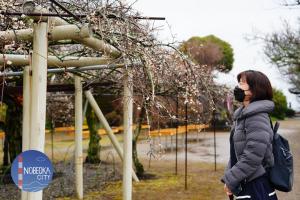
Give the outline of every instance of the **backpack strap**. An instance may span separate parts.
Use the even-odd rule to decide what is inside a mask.
[[[273,127],[273,123],[270,116],[269,116],[271,127],[273,131],[274,135],[276,134],[279,128],[280,123],[277,121],[276,121],[274,126]]]
[[[271,115],[268,115],[269,117],[271,127],[274,132],[274,128],[272,120],[270,116]]]

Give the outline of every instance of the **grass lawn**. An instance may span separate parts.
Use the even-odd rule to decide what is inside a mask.
[[[184,173],[183,163],[180,163],[178,170],[179,174],[176,176],[174,173],[174,164],[162,160],[153,162],[150,169],[146,169],[147,173],[153,175],[154,177],[146,180],[142,180],[138,183],[134,182],[133,187],[133,200],[172,200],[176,199],[181,200],[224,200],[226,197],[223,191],[223,184],[219,181],[224,171],[224,166],[218,166],[218,170],[215,173],[213,164],[203,163],[189,163],[188,168],[188,176],[187,181],[189,189],[185,190]],[[122,180],[114,182],[109,182],[103,191],[97,191],[84,194],[84,199],[118,200],[122,200]],[[58,200],[72,200],[76,198],[61,198]]]

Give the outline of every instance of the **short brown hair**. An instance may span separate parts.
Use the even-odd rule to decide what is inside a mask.
[[[273,96],[272,87],[270,82],[267,76],[261,72],[253,70],[246,70],[248,71],[244,71],[238,74],[237,78],[238,82],[239,82],[242,77],[246,77],[246,81],[249,86],[252,93],[251,102],[261,100],[272,100]]]

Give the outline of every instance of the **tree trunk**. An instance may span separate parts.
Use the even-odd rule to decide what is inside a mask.
[[[100,151],[101,147],[99,142],[101,139],[100,135],[98,135],[99,122],[95,114],[90,105],[88,105],[86,113],[86,117],[88,126],[90,139],[89,141],[88,154],[85,161],[88,163],[99,163],[100,161]]]
[[[133,147],[132,148],[133,160],[136,171],[137,176],[139,177],[143,175],[144,173],[144,168],[142,164],[140,162],[138,158],[137,148],[137,144],[139,136],[141,132],[142,123],[143,123],[145,115],[145,109],[143,105],[141,112],[139,114],[138,118],[136,119],[137,123],[136,122],[137,126],[134,132],[134,135],[132,143]]]
[[[7,106],[5,122],[4,128],[5,134],[5,144],[4,151],[3,166],[7,165],[12,164],[12,163],[16,157],[16,156],[22,152],[22,134],[21,136],[22,128],[22,106],[19,101],[15,98],[11,97],[7,96],[9,97],[5,97],[4,101]],[[8,163],[7,152],[8,151],[9,161]]]
[[[9,156],[8,145],[8,141],[5,136],[4,141],[4,146],[3,150],[4,154],[3,161],[3,166],[5,167],[9,165]]]

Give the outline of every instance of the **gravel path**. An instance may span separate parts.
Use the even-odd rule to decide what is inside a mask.
[[[291,147],[294,158],[294,183],[293,190],[288,193],[277,192],[278,196],[280,200],[300,200],[300,118],[289,119],[284,121],[280,121],[280,126],[279,133],[288,139]],[[198,162],[202,161],[207,162],[214,162],[214,147],[213,132],[206,132],[199,135],[191,134],[189,140],[194,142],[189,144],[188,153],[188,162]],[[216,153],[217,151],[217,163],[221,163],[226,165],[229,157],[229,132],[217,132],[217,138],[216,142],[217,146]],[[175,153],[171,151],[170,145],[171,143],[170,138],[166,139],[164,138],[158,139],[157,137],[156,142],[161,144],[162,153],[159,159],[170,161],[175,161]],[[139,152],[139,156],[145,159],[148,157],[147,154],[150,151],[149,144],[145,142],[141,142],[138,147]],[[178,150],[178,158],[179,162],[184,161],[185,155],[183,146]],[[166,143],[167,140],[169,147],[165,149]],[[179,143],[182,144],[181,135],[180,137]],[[159,145],[155,145],[156,147],[161,146]],[[198,139],[200,141],[195,142]],[[174,140],[172,143],[175,144]]]
[[[287,193],[282,193],[278,192],[278,196],[280,200],[299,200],[300,198],[300,118],[294,118],[296,119],[291,119],[286,121],[282,121],[280,127],[279,132],[288,139],[291,147],[294,159],[294,184],[293,189],[291,192]]]

